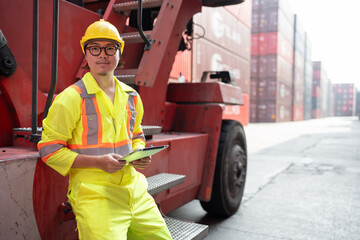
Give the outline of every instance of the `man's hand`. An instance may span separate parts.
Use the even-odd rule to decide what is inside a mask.
[[[113,173],[120,170],[125,166],[126,162],[127,161],[122,160],[118,160],[123,156],[116,154],[108,154],[100,156],[99,157],[96,162],[97,167],[102,170],[109,173]]]
[[[142,158],[143,159],[133,161],[129,163],[131,165],[135,167],[136,168],[141,169],[145,169],[151,162],[151,155],[150,157]]]

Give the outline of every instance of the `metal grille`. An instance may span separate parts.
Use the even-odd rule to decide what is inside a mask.
[[[185,175],[180,175],[165,173],[160,173],[160,174],[152,176],[147,178],[148,184],[148,192],[152,195],[154,195],[158,193],[180,184],[184,182],[185,178]]]
[[[165,221],[170,232],[172,236],[173,240],[200,240],[206,237],[208,233],[208,227],[209,226],[196,223],[182,221],[175,219],[166,217]]]

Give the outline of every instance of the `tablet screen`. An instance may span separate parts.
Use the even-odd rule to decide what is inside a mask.
[[[164,145],[160,146],[157,146],[144,148],[142,149],[138,149],[127,155],[121,158],[120,160],[125,160],[128,162],[129,162],[147,157],[148,157],[157,153],[167,148],[170,145]]]

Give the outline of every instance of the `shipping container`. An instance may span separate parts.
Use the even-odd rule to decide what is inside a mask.
[[[293,35],[294,33],[293,22],[290,22],[285,16],[283,12],[276,8],[271,8],[267,9],[259,10],[258,18],[259,16],[258,25],[258,32],[280,32],[291,44],[292,46],[293,42]]]
[[[291,24],[292,25],[294,24],[293,20],[293,16],[291,8],[287,0],[260,0],[259,3],[259,9],[269,9],[273,8],[277,9],[283,13],[286,18]]]
[[[170,73],[170,78],[180,82],[182,81],[180,77],[180,73],[184,78],[183,80],[187,82],[191,82],[192,74],[192,51],[186,50],[184,51],[179,51],[176,56],[174,62],[172,69]]]
[[[252,52],[250,53],[253,55],[263,55],[276,54],[280,55],[285,59],[291,64],[293,64],[293,49],[291,43],[286,40],[282,35],[281,33],[277,32],[270,32],[266,33],[252,34],[252,42],[253,46],[251,48]]]
[[[229,51],[214,43],[202,38],[203,39],[197,39],[193,44],[193,81],[200,81],[203,71],[218,71],[229,70],[233,81],[239,86],[241,87],[243,93],[250,93],[250,61],[239,56]]]
[[[257,108],[256,107],[257,112],[256,121],[259,122],[280,122],[291,121],[291,114],[292,116],[291,109],[291,103],[290,105],[288,104],[276,103],[276,101],[266,100],[268,101],[258,101]]]
[[[334,84],[333,87],[333,100],[334,98],[333,111],[335,116],[352,116],[356,114],[356,92],[354,84]]]
[[[240,21],[230,13],[222,7],[217,8],[203,7],[202,12],[195,15],[193,19],[194,23],[194,33],[196,37],[203,36],[207,40],[220,47],[226,49],[234,54],[239,56],[245,59],[250,60],[251,50],[251,32],[250,28]],[[197,38],[193,41],[196,42]]]
[[[247,0],[240,4],[227,6],[223,7],[235,17],[246,25],[249,29],[251,28],[252,8],[253,8],[252,5],[253,4],[251,0]]]
[[[305,55],[305,47],[306,43],[305,42],[306,38],[306,34],[305,31],[302,26],[299,17],[295,13],[294,18],[294,47],[301,55],[303,58]]]
[[[266,77],[275,78],[279,81],[287,82],[287,83],[291,84],[292,82],[292,65],[285,60],[282,56],[274,54],[270,55],[266,55],[262,56],[262,55],[257,56],[253,55],[252,58],[251,63],[252,71],[251,69],[252,74],[251,76],[253,77],[266,78]]]
[[[259,78],[257,82],[257,96],[258,100],[263,101],[270,100],[278,102],[276,103],[291,104],[292,98],[292,88],[290,84],[283,82],[279,81],[275,78],[268,77],[266,78]]]

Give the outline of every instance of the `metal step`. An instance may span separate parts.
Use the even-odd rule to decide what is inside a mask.
[[[135,83],[135,76],[137,69],[118,69],[120,70],[115,70],[115,74],[114,74],[117,79],[124,83],[128,85],[134,85]]]
[[[184,182],[186,176],[185,175],[181,175],[165,173],[161,173],[147,178],[148,184],[148,191],[150,195],[154,195],[160,192],[164,191],[180,184]]]
[[[140,43],[144,43],[144,41],[138,32],[131,32],[129,33],[122,33],[121,36],[122,38],[125,42],[125,44],[131,44]],[[151,34],[151,31],[144,31],[144,35],[149,39]]]
[[[138,8],[138,1],[128,1],[130,2],[126,2],[114,4],[113,9],[116,13],[120,13],[126,11],[133,10],[137,10]],[[143,0],[143,9],[148,8],[160,7],[163,1],[164,0]]]
[[[173,218],[165,217],[165,221],[173,239],[174,240],[199,240],[203,239],[207,236],[209,229],[210,228],[206,225],[178,220]]]

